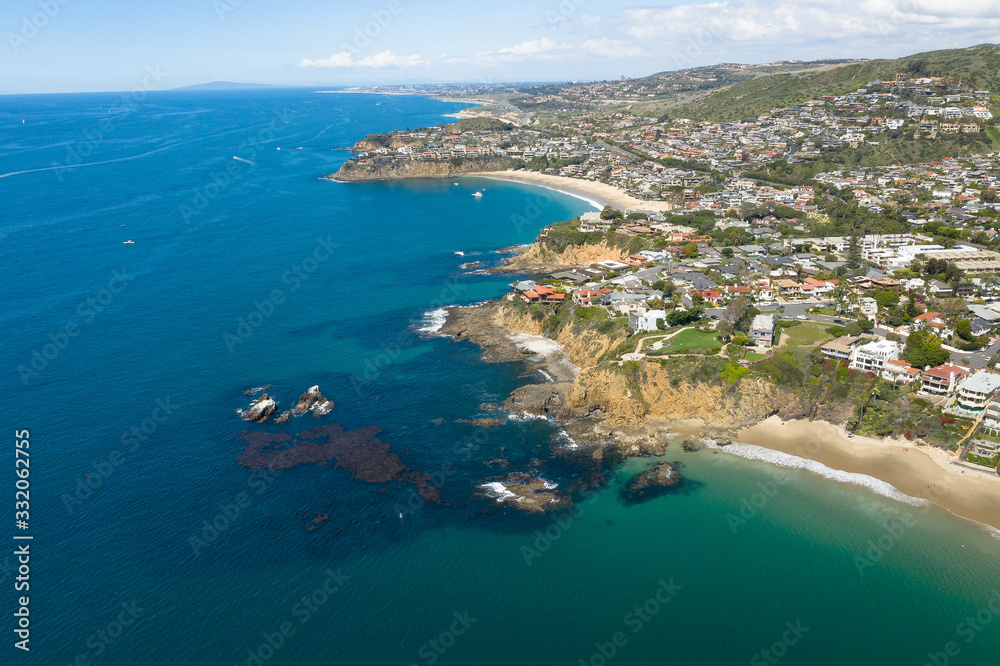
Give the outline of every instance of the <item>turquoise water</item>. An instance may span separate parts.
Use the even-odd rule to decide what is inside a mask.
[[[552,664],[774,663],[805,664],[924,664],[954,641],[950,663],[995,664],[1000,617],[970,634],[964,619],[986,608],[1000,587],[998,541],[971,524],[792,469],[753,516],[732,520],[777,472],[769,466],[721,454],[669,452],[690,480],[681,490],[635,507],[621,502],[621,483],[650,461],[630,461],[571,514],[553,518],[506,514],[473,494],[476,485],[497,472],[484,461],[504,456],[515,470],[537,469],[558,430],[543,420],[514,421],[488,432],[457,422],[537,377],[527,366],[482,364],[476,347],[416,333],[440,305],[474,303],[504,293],[507,279],[459,269],[464,261],[498,262],[497,248],[530,241],[543,225],[590,210],[583,201],[538,188],[483,180],[344,185],[321,180],[348,156],[338,149],[371,132],[436,124],[462,106],[418,98],[318,94],[305,90],[160,94],[125,102],[116,94],[0,97],[0,235],[3,413],[7,427],[32,431],[32,650],[18,659],[32,664]],[[444,505],[427,504],[399,519],[411,487],[365,483],[332,466],[304,465],[264,478],[238,465],[246,390],[266,384],[284,408],[313,383],[337,404],[330,416],[254,428],[294,434],[332,420],[351,430],[375,424],[407,467],[442,476]],[[546,475],[568,485],[581,471],[566,463],[546,466]],[[881,538],[883,552],[860,571],[856,560]]]

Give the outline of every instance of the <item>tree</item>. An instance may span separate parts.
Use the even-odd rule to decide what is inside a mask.
[[[723,320],[718,323],[716,330],[719,334],[723,340],[727,340],[734,332],[734,327],[732,322]]]
[[[747,298],[741,296],[728,304],[725,308],[722,316],[724,321],[735,323],[742,319],[746,314],[749,308],[749,302]]]
[[[625,214],[608,204],[601,212],[601,220],[621,220],[625,219]]]
[[[694,242],[689,242],[681,248],[680,254],[687,258],[696,258],[699,252],[697,244]]]
[[[898,305],[900,299],[898,294],[890,291],[881,291],[876,293],[874,297],[880,309],[887,309]]]
[[[727,258],[731,258],[735,255],[732,247],[724,247],[721,251],[722,256]]]
[[[852,336],[857,336],[861,334],[862,330],[859,324],[853,322],[848,324],[844,328],[845,334]]]
[[[688,324],[700,320],[704,312],[703,308],[696,307],[689,310],[675,310],[667,314],[667,320],[670,326],[679,326]]]
[[[652,284],[652,289],[657,290],[662,292],[665,298],[671,297],[676,291],[676,286],[674,282],[669,280],[666,281],[662,280],[658,280]]]
[[[657,318],[655,323],[658,330],[666,330],[666,327],[665,322],[663,318]]]
[[[864,317],[859,317],[857,322],[862,331],[866,333],[871,332],[874,328],[874,323],[866,318]]]
[[[945,363],[950,357],[949,352],[942,348],[942,340],[935,335],[926,331],[914,331],[908,336],[903,355],[905,360],[915,367],[920,368],[929,366],[933,367]]]

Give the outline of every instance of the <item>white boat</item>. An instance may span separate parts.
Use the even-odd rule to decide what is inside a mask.
[[[472,194],[473,197],[479,198],[483,197],[483,193],[477,191]]]
[[[135,242],[131,240],[127,240],[123,242],[123,244],[128,245],[134,245],[135,243]]]

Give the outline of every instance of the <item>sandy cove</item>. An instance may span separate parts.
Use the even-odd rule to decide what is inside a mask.
[[[477,172],[461,174],[467,177],[471,176],[518,182],[546,187],[595,202],[601,207],[607,204],[626,210],[637,209],[655,211],[669,211],[675,209],[671,203],[662,201],[645,201],[632,197],[620,189],[604,183],[562,176],[558,176],[530,171],[499,171],[495,172]]]
[[[775,416],[735,434],[734,440],[816,461],[834,469],[867,475],[888,483],[906,495],[929,500],[957,515],[1000,529],[1000,477],[972,464],[958,462],[954,455],[932,446],[918,446],[906,441],[860,437],[848,438],[845,429],[826,422],[792,421],[784,422]]]

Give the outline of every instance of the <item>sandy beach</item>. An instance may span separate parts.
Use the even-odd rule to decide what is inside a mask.
[[[783,423],[779,417],[773,417],[757,425],[740,432],[736,441],[769,449],[816,461],[836,470],[867,475],[888,483],[906,495],[931,501],[959,516],[1000,529],[1000,477],[968,463],[953,464],[958,460],[948,453],[931,446],[916,446],[911,442],[860,437],[848,438],[845,429],[823,422],[792,421]]]
[[[605,183],[528,171],[472,172],[464,175],[519,182],[542,186],[595,202],[601,209],[606,203],[625,210],[638,209],[656,211],[668,211],[674,208],[669,202],[659,201],[645,201],[634,198],[621,190]]]

